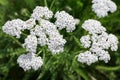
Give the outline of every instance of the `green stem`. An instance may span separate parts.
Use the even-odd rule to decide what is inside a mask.
[[[40,56],[38,55],[43,51],[41,50],[36,54],[36,56]]]
[[[50,10],[51,10],[56,0],[53,0],[50,6]]]
[[[26,36],[28,35],[22,32],[21,35],[22,33],[25,37]]]
[[[120,66],[111,67],[103,66],[96,66],[96,69],[107,71],[116,71],[120,70]]]
[[[77,44],[81,49],[82,47],[79,40],[74,36],[73,37],[74,39]]]
[[[67,33],[72,36],[74,40],[80,48],[84,48],[83,47],[80,43],[80,40],[79,40],[71,33]]]
[[[73,60],[72,63],[72,67],[73,67],[78,55],[76,55]]]
[[[47,1],[45,0],[44,1],[44,5],[48,7]]]
[[[43,59],[45,63],[45,56],[46,52],[45,51],[45,47],[43,47]]]
[[[19,46],[23,47],[21,43],[15,38],[12,36],[8,36],[15,41]]]

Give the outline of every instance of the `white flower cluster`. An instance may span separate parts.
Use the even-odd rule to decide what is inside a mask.
[[[76,24],[79,24],[79,20],[77,19],[75,19],[70,15],[64,11],[58,12],[55,15],[56,20],[55,23],[50,22],[49,19],[52,18],[53,14],[53,12],[51,11],[46,7],[37,6],[33,11],[31,18],[25,21],[18,19],[16,19],[9,21],[6,22],[2,29],[4,30],[2,31],[10,35],[14,36],[18,38],[20,38],[21,33],[25,30],[29,30],[30,32],[30,33],[25,40],[23,46],[23,47],[27,49],[25,50],[29,53],[28,54],[24,54],[20,56],[19,57],[17,61],[21,68],[22,67],[25,71],[33,68],[35,70],[36,70],[40,67],[41,67],[43,63],[41,57],[35,57],[35,55],[38,44],[41,46],[43,46],[47,45],[50,51],[54,54],[58,53],[63,52],[66,41],[67,40],[63,39],[63,35],[60,35],[59,31],[57,30],[58,26],[60,30],[60,27],[66,27],[68,33],[74,30]]]
[[[28,29],[29,30],[30,29],[36,24],[34,19],[30,19],[26,21],[22,21],[21,19],[13,19],[15,20],[7,21],[2,28],[3,32],[4,32],[10,35],[15,36],[17,37],[15,38],[20,38],[20,36],[23,30]]]
[[[41,19],[40,22],[39,20],[40,25],[36,25],[36,27],[30,31],[33,33],[35,33],[36,36],[38,36],[38,44],[42,45],[40,46],[48,45],[48,47],[53,54],[54,54],[58,53],[63,52],[63,48],[65,43],[66,43],[66,40],[62,38],[64,37],[61,35],[60,34],[57,29],[55,25],[52,23],[46,20]]]
[[[81,53],[78,55],[78,61],[84,63],[88,64],[86,65],[91,65],[91,64],[96,62],[97,60],[98,62],[98,57],[93,54],[89,51],[85,51],[87,52]]]
[[[28,52],[35,53],[36,52],[37,44],[37,37],[35,35],[31,34],[30,36],[29,34],[25,40],[25,44],[24,42],[23,47],[25,47]]]
[[[31,18],[26,21],[25,22],[23,26],[24,31],[25,29],[29,30],[33,28],[36,24],[35,19]]]
[[[117,10],[117,6],[116,5],[113,1],[109,0],[92,0],[93,5],[92,6],[92,10],[96,13],[99,18],[104,17],[108,15],[108,12],[111,12],[112,13],[116,11]]]
[[[14,19],[16,20],[8,21],[6,22],[2,28],[3,32],[4,32],[13,36],[16,36],[16,38],[20,38],[21,31],[24,23],[25,22],[19,19]]]
[[[73,32],[71,31],[75,30],[75,25],[79,23],[79,20],[74,19],[73,17],[64,11],[58,12],[60,11],[56,12],[55,17],[56,18],[56,22],[55,23],[58,28],[58,29],[62,30],[60,29],[66,28],[66,31],[69,32]]]
[[[18,65],[24,69],[24,71],[26,71],[32,68],[32,69],[37,70],[39,69],[37,68],[40,68],[43,64],[43,59],[42,61],[41,57],[37,57],[36,58],[35,53],[26,53],[28,54],[23,54],[18,57],[17,62],[18,63],[20,64]]]
[[[86,20],[82,25],[82,28],[89,32],[89,34],[98,34],[106,31],[106,29],[102,26],[100,22],[96,20],[88,19],[90,20]]]
[[[108,50],[110,47],[112,51],[117,51],[118,47],[118,39],[115,35],[111,34],[109,34],[107,33],[105,28],[103,27],[99,21],[91,19],[90,19],[86,21],[82,24],[82,28],[89,32],[89,34],[85,36],[82,36],[80,40],[80,41],[85,48],[89,48],[89,51],[83,52],[85,53],[80,53],[78,56],[78,61],[84,63],[88,64],[89,65],[96,62],[96,61],[101,60],[102,60],[106,63],[110,60],[110,56],[107,50]],[[99,59],[96,59],[97,58]]]
[[[87,36],[82,36],[80,40],[82,44],[82,46],[86,47],[84,48],[89,48],[91,43],[90,39],[90,35],[85,35]]]
[[[37,6],[33,11],[32,15],[30,16],[33,18],[37,20],[40,20],[41,18],[48,19],[52,18],[53,14],[53,12],[51,11],[46,7]]]

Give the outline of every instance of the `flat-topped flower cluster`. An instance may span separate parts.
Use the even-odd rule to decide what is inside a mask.
[[[117,6],[116,5],[113,1],[109,0],[92,0],[93,6],[92,4],[92,9],[96,14],[99,18],[104,17],[108,15],[108,12],[111,12],[112,13],[116,11],[117,10]]]
[[[79,54],[78,57],[78,61],[83,62],[81,63],[86,63],[88,65],[92,65],[90,64],[94,63],[99,60],[103,60],[106,64],[110,59],[110,56],[108,51],[106,51],[110,48],[113,51],[117,51],[118,47],[118,40],[116,36],[112,34],[108,34],[106,31],[105,27],[103,27],[99,21],[91,19],[88,20],[87,20],[82,24],[82,28],[89,32],[89,34],[81,37],[80,41],[82,45],[86,48],[89,48],[89,50]]]
[[[56,21],[54,23],[50,22],[50,20],[53,16],[54,15],[53,12],[46,7],[37,6],[33,11],[31,18],[26,21],[24,21],[20,19],[16,19],[9,21],[6,22],[3,27],[3,32],[4,32],[10,35],[15,36],[17,37],[15,38],[20,38],[21,36],[22,31],[27,30],[31,31],[30,32],[30,33],[25,40],[23,46],[26,50],[28,53],[29,54],[24,54],[20,56],[19,57],[17,61],[21,68],[22,67],[25,71],[33,68],[35,70],[42,66],[43,62],[42,58],[35,55],[38,45],[43,46],[47,45],[49,49],[52,53],[53,54],[59,53],[64,51],[64,46],[67,40],[63,39],[63,35],[60,34],[58,30],[64,29],[65,27],[67,32],[71,32],[76,29],[75,28],[76,24],[78,24],[78,20],[77,22],[76,19],[75,19],[70,15],[66,12],[64,11],[56,12],[54,18],[56,18]]]

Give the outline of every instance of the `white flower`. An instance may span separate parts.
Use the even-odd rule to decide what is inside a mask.
[[[93,10],[99,18],[109,15],[108,14],[109,9],[107,5],[103,3],[95,3],[97,4],[93,4],[92,7]]]
[[[87,52],[81,53],[78,55],[78,61],[82,63],[86,63],[88,65],[92,65],[90,64],[94,63],[98,61],[98,57],[93,54],[92,55],[90,51],[85,51]]]
[[[30,36],[29,34],[25,40],[25,44],[24,42],[23,47],[25,47],[28,52],[35,53],[36,52],[37,44],[37,37],[35,35],[31,34]]]
[[[109,0],[92,0],[93,5],[92,6],[92,10],[96,13],[99,18],[104,17],[108,15],[108,12],[112,12],[112,13],[116,11],[117,10],[117,6],[116,5],[113,1]]]
[[[118,43],[119,43],[118,39],[115,35],[111,34],[109,34],[108,40],[110,44],[112,52],[113,51],[117,51],[118,47]]]
[[[80,40],[80,41],[85,48],[89,48],[91,44],[90,37],[89,35],[85,35],[87,36],[82,36]]]
[[[94,34],[97,33],[98,34],[103,32],[107,30],[103,27],[99,21],[91,19],[89,19],[87,20],[82,24],[82,28],[89,32],[90,34]]]
[[[109,35],[105,32],[104,32],[100,34],[93,34],[92,36],[92,40],[93,44],[91,45],[95,46],[96,45],[102,48],[103,49],[109,49],[110,45],[110,41],[109,43],[108,38]]]
[[[3,32],[5,32],[7,34],[14,36],[16,36],[16,38],[20,38],[21,30],[23,30],[23,28],[22,28],[24,23],[25,22],[19,19],[13,19],[15,20],[7,21],[2,28]]]
[[[47,35],[51,35],[53,33],[59,33],[56,27],[57,26],[52,23],[46,20],[41,19],[39,22],[41,27],[42,27],[44,31]]]
[[[28,54],[23,54],[18,57],[17,62],[21,68],[22,67],[24,70],[25,71],[26,71],[30,69],[38,70],[38,68],[40,68],[43,64],[43,59],[42,61],[41,57],[35,57],[35,54],[33,53],[26,53]]]
[[[56,18],[55,25],[59,28],[57,29],[63,30],[61,29],[66,28],[67,32],[73,32],[71,31],[75,30],[75,25],[77,24],[76,19],[75,19],[70,15],[64,11],[62,11],[58,12],[60,11],[56,12],[55,17]]]
[[[31,69],[31,65],[32,57],[33,55],[30,53],[26,54],[23,54],[18,57],[17,62],[21,68],[22,67],[24,70],[25,71]]]
[[[80,40],[82,44],[85,48],[89,48],[89,51],[88,51],[81,53],[82,56],[90,56],[90,54],[94,55],[99,59],[97,60],[102,60],[106,63],[108,63],[109,59],[110,61],[110,56],[107,50],[108,50],[110,47],[112,51],[117,51],[118,47],[118,39],[115,35],[111,34],[109,34],[107,33],[105,28],[103,27],[99,21],[90,19],[86,21],[85,21],[82,26],[82,28],[89,32],[89,34],[85,36],[82,36]],[[88,57],[85,58],[83,57],[79,59],[82,59],[80,60],[79,60],[80,62],[88,64],[87,60],[92,59]],[[89,66],[91,63],[93,62],[89,63]],[[83,59],[86,59],[86,61],[84,60]],[[89,55],[88,53],[89,52]]]
[[[37,20],[39,20],[43,18],[44,19],[48,19],[52,18],[53,14],[53,12],[51,11],[46,7],[37,6],[33,11],[32,15],[30,16],[33,18]]]
[[[92,0],[92,3],[100,3],[109,1],[111,0]]]
[[[48,42],[48,37],[47,39],[46,35],[42,35],[38,37],[38,44],[40,44],[40,46],[45,46]]]
[[[107,52],[109,51],[101,50],[100,53],[98,53],[96,52],[97,57],[98,55],[99,60],[103,60],[105,63],[109,63],[108,62],[110,59],[110,54]]]
[[[115,12],[117,9],[117,8],[116,4],[112,1],[108,1],[107,4],[111,13]]]
[[[38,38],[37,37],[38,41],[38,44],[40,44],[40,46],[45,46],[47,44],[48,40],[47,35],[46,37],[45,31],[41,26],[37,25],[36,25],[34,29],[31,29],[31,33],[34,32],[32,33],[36,33],[35,34]]]
[[[25,22],[24,27],[23,25],[23,29],[28,29],[29,30],[35,26],[33,25],[36,25],[35,19],[31,18],[26,21]]]
[[[34,70],[38,70],[43,64],[43,61],[41,57],[39,56],[40,57],[33,56],[31,64],[31,66]]]
[[[36,36],[38,36],[38,44],[40,44],[42,46],[48,45],[48,47],[53,54],[54,54],[58,53],[63,52],[64,48],[64,44],[66,43],[66,40],[62,38],[64,37],[61,35],[60,34],[55,25],[52,23],[46,20],[41,19],[40,21],[39,19],[39,24],[41,25],[36,25],[34,29],[31,30],[31,32],[35,33]]]
[[[63,39],[63,36],[59,34],[59,33],[55,25],[52,23],[46,20],[41,19],[39,23],[40,23],[40,25],[43,29],[45,34],[48,35],[48,39],[47,42],[48,40],[47,46],[48,44],[48,47],[53,54],[63,52],[64,48],[64,43],[65,45],[66,41],[67,40]]]
[[[80,19],[75,19],[76,26],[77,25],[80,23]]]
[[[90,49],[90,50],[92,53],[93,54],[97,56],[99,60],[103,60],[105,63],[109,63],[108,62],[110,59],[110,55],[107,53],[109,52],[104,50],[100,47],[96,46],[92,46]]]
[[[61,35],[55,35],[54,37],[50,37],[48,44],[48,47],[53,54],[54,54],[58,53],[63,52],[65,43],[66,43],[66,40],[62,38],[64,37]]]

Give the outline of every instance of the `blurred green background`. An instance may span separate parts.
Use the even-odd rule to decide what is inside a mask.
[[[81,24],[86,20],[92,18],[90,19],[95,19],[99,20],[102,24],[102,25],[106,27],[108,33],[112,33],[116,35],[119,39],[120,41],[120,0],[112,0],[117,4],[118,8],[115,13],[109,13],[109,16],[102,18],[98,19],[93,11],[92,12],[91,5],[92,5],[91,0],[0,0],[0,80],[120,80],[120,50],[119,48],[117,52],[111,52],[110,50],[111,60],[106,64],[103,62],[98,62],[89,66],[82,64],[78,62],[75,56],[80,52],[84,51],[84,49],[80,47],[80,43],[79,41],[80,37],[86,34],[86,32],[81,28]],[[64,30],[59,32],[64,35],[64,38],[68,41],[66,45],[65,44],[65,48],[64,52],[58,55],[51,55],[50,51],[48,51],[46,45],[45,47],[41,47],[37,50],[42,52],[41,53],[40,55],[41,57],[45,56],[44,59],[44,64],[41,69],[37,70],[38,71],[31,70],[24,72],[22,68],[20,68],[16,61],[18,56],[27,52],[20,46],[23,42],[23,40],[26,36],[22,35],[23,39],[16,39],[16,38],[6,34],[2,32],[2,27],[7,20],[10,20],[18,18],[25,20],[29,19],[33,9],[37,6],[44,6],[47,5],[54,13],[59,10],[64,10],[76,18],[80,19],[80,23],[77,27],[75,31],[73,33],[69,34],[64,31]],[[120,43],[119,46],[120,48]]]

